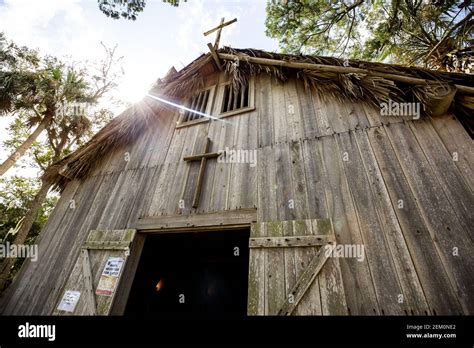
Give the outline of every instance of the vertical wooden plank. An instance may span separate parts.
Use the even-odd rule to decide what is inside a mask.
[[[257,166],[258,182],[258,200],[257,221],[261,221],[261,222],[274,220],[278,219],[277,213],[276,188],[275,166],[274,157],[274,148],[270,146],[270,147],[259,148],[258,153],[258,158],[259,158]]]
[[[357,105],[361,112],[364,112],[371,127],[378,127],[382,125],[380,112],[380,108],[378,108],[372,105],[368,105],[367,103],[362,103]]]
[[[306,183],[307,181],[305,175],[304,160],[302,147],[302,143],[299,141],[289,143],[289,147],[290,157],[289,162],[291,169],[291,180],[293,192],[292,193],[292,197],[294,204],[293,212],[296,219],[308,219],[310,215],[308,205],[308,193]],[[313,196],[314,192],[309,193]]]
[[[132,144],[128,144],[124,146],[120,146],[113,150],[113,154],[108,163],[104,167],[102,171],[101,175],[104,175],[120,172],[126,169],[126,167],[129,163],[132,158],[135,158],[135,150],[140,144],[134,143]]]
[[[199,212],[206,212],[213,211],[212,202],[213,204],[213,191],[218,179],[216,179],[217,159],[208,161],[206,165],[206,172],[203,179],[203,186],[208,188],[201,193],[201,206],[196,210]],[[207,107],[205,111],[212,115],[219,115],[224,93],[224,85],[218,83],[225,81],[225,76],[222,74],[216,74],[216,81],[217,86],[211,90]],[[225,139],[220,135],[225,129],[221,121],[211,120],[208,127],[208,136],[212,142],[212,148],[214,152],[223,151],[225,150]]]
[[[256,179],[257,163],[258,159],[256,147],[257,141],[256,126],[257,124],[256,113],[239,115],[238,132],[235,136],[236,142],[236,149],[241,151],[239,156],[241,160],[247,159],[247,162],[233,163],[232,168],[231,181],[229,187],[229,203],[227,209],[250,208],[256,206]],[[250,160],[254,161],[251,164]]]
[[[225,210],[228,198],[228,189],[231,171],[231,164],[229,163],[222,162],[216,164],[216,168],[212,190],[212,195],[210,207],[211,211]],[[224,150],[227,148],[234,149],[234,137],[236,124],[234,120],[230,120],[229,123],[221,123],[220,139],[219,142]]]
[[[336,141],[333,137],[322,137],[321,140],[316,142],[322,155],[324,171],[324,186],[326,191],[326,195],[329,215],[333,222],[334,227],[338,244],[363,244],[363,242],[352,197],[349,190],[347,180],[342,165],[340,153]],[[348,311],[352,315],[362,315],[381,314],[374,287],[371,274],[367,262],[367,258],[360,262],[353,258],[341,258],[340,262]]]
[[[370,126],[370,123],[366,116],[366,114],[361,104],[357,102],[352,102],[350,103],[338,103],[338,106],[343,114],[343,116],[347,118],[347,123],[350,130],[364,129]]]
[[[399,123],[388,126],[387,132],[412,190],[420,205],[421,210],[431,235],[434,240],[442,259],[448,270],[448,274],[452,279],[452,283],[456,289],[456,293],[465,313],[474,313],[474,302],[470,300],[470,294],[474,293],[474,257],[471,252],[474,248],[469,232],[464,230],[451,206],[426,158],[423,154],[410,129],[406,124]]]
[[[175,160],[177,164],[175,173],[167,179],[168,190],[166,194],[166,199],[167,203],[164,209],[164,214],[176,214],[181,213],[180,202],[183,198],[183,194],[185,187],[187,175],[191,169],[195,174],[198,170],[199,162],[188,163],[182,160],[184,157],[193,154],[194,145],[201,128],[202,124],[189,127],[185,127],[186,133],[182,135],[185,138],[181,152],[175,156]],[[192,198],[185,203],[185,209],[191,209],[192,203]],[[172,178],[172,182],[170,182],[170,178]]]
[[[142,166],[151,167],[162,164],[163,163],[169,148],[179,114],[178,110],[170,110],[166,109],[162,110],[154,110],[157,108],[149,107],[150,112],[156,113],[155,119],[152,127],[150,127],[149,132],[151,132],[151,140],[146,147],[146,154],[143,160]]]
[[[119,177],[107,203],[103,211],[102,217],[95,228],[100,229],[120,228],[124,228],[128,217],[132,208],[133,201],[132,197],[138,189],[137,181],[142,171],[140,170],[132,170],[121,172]],[[121,208],[126,207],[126,210]]]
[[[118,286],[116,294],[111,308],[110,315],[123,315],[125,311],[131,288],[141,256],[146,238],[146,234],[141,233],[137,233],[130,249],[130,254],[124,267],[121,280]]]
[[[273,133],[274,125],[273,108],[271,77],[267,74],[261,74],[255,78],[256,90],[256,101],[259,123],[258,127],[259,129],[259,147],[269,146],[274,143],[274,131]]]
[[[306,182],[305,185],[307,190],[308,206],[308,216],[310,219],[321,218],[328,218],[328,213],[326,203],[326,198],[323,174],[323,163],[321,154],[319,150],[319,142],[315,140],[306,140],[302,141],[303,159]]]
[[[339,105],[340,102],[333,98],[325,95],[322,101],[321,112],[326,115],[332,130],[337,133],[345,132],[349,130],[349,126],[346,113]]]
[[[123,160],[125,161],[125,165],[122,170],[131,170],[142,166],[146,152],[147,145],[151,142],[152,135],[149,129],[145,129],[133,142],[129,147],[130,149],[128,154],[123,156]]]
[[[339,258],[335,257],[329,257],[320,272],[317,278],[319,282],[322,312],[323,315],[347,315],[348,313],[343,282],[339,262]],[[334,235],[334,231],[331,223],[329,219],[311,220],[312,235]],[[326,246],[322,246],[321,248],[326,248]]]
[[[403,297],[398,299],[399,301],[406,302],[408,310],[407,314],[424,315],[428,314],[430,310],[426,300],[412,260],[399,223],[397,218],[381,173],[367,136],[366,132],[356,132],[355,137],[368,178],[373,193],[374,203],[390,250],[403,292]]]
[[[467,132],[454,115],[448,115],[444,117],[430,118],[430,121],[441,139],[453,160],[457,155],[457,160],[453,161],[462,174],[464,179],[467,183],[472,191],[474,191],[474,170],[472,164],[474,161],[474,152],[473,141]]]
[[[124,199],[124,203],[120,208],[118,215],[114,222],[111,226],[115,229],[120,229],[135,228],[138,217],[137,215],[143,204],[147,199],[148,194],[146,193],[150,185],[151,180],[155,173],[156,168],[143,168],[133,173],[133,172],[129,174],[130,179],[129,190],[130,191]]]
[[[296,283],[296,270],[295,265],[296,261],[295,254],[297,248],[283,248],[284,258],[284,268],[285,290],[285,298],[288,298],[291,290]],[[282,221],[283,232],[283,236],[293,236],[293,221]]]
[[[398,296],[402,291],[390,250],[388,246],[377,215],[370,187],[365,170],[358,152],[354,135],[351,131],[350,133],[342,133],[338,135],[338,140],[340,151],[345,169],[346,175],[350,180],[348,181],[350,190],[353,197],[359,223],[365,248],[365,256],[368,262],[372,276],[378,300],[382,314],[403,314],[407,308],[404,303],[398,303]]]
[[[164,163],[178,163],[182,160],[182,156],[183,149],[187,138],[188,130],[193,127],[186,127],[182,128],[174,129],[172,138],[165,158]]]
[[[165,207],[168,202],[164,197],[167,197],[167,192],[171,189],[169,186],[169,181],[173,176],[176,172],[178,164],[174,163],[166,163],[161,166],[161,170],[158,174],[158,176],[152,187],[150,188],[151,200],[145,215],[148,216],[163,215]]]
[[[288,126],[286,117],[287,113],[287,105],[285,99],[285,85],[280,81],[273,77],[272,76],[271,83],[271,93],[273,109],[274,129],[274,138],[275,144],[283,143],[287,141],[287,136]]]
[[[287,124],[287,141],[297,141],[301,139],[304,135],[303,124],[297,89],[296,88],[296,82],[294,78],[290,78],[289,80],[285,82],[284,86],[285,108]]]
[[[90,263],[89,254],[87,250],[83,249],[81,252],[82,258],[82,267],[84,286],[84,295],[86,298],[86,310],[88,314],[92,315],[96,315],[96,304],[93,284],[92,281],[91,265]]]
[[[295,219],[295,209],[291,207],[292,201],[294,202],[293,190],[292,188],[293,184],[291,178],[290,158],[289,151],[289,146],[286,142],[281,144],[278,144],[273,148],[275,157],[276,185],[278,216],[278,220],[291,220]]]
[[[265,313],[268,315],[276,315],[278,312],[282,303],[285,299],[285,266],[284,251],[280,248],[271,248],[266,251],[266,269],[265,273],[266,277],[266,281],[268,285],[266,295],[268,311]],[[272,221],[267,223],[266,222],[267,230],[267,237],[279,237],[283,236],[283,226],[281,221]]]
[[[194,197],[198,182],[199,174],[201,165],[201,161],[193,161],[184,163],[185,173],[184,177],[185,179],[181,187],[180,198],[184,203],[184,208],[178,207],[177,213],[181,214],[189,214],[194,211],[193,204]],[[194,143],[191,148],[192,148],[189,154],[199,154],[205,151],[206,144],[208,137],[208,124],[202,124],[198,125],[195,125],[196,129]],[[204,175],[207,170],[208,163],[216,160],[215,159],[207,159],[204,169]],[[209,152],[213,152],[215,146],[211,141],[208,153]],[[211,189],[207,187],[202,187],[201,191]],[[199,200],[198,208],[200,204],[200,198]]]
[[[160,165],[152,167],[146,169],[145,177],[139,190],[136,195],[135,203],[126,226],[126,228],[134,228],[137,224],[138,218],[148,215],[148,210],[149,212],[151,202],[152,202],[157,182],[163,168],[163,165]]]
[[[435,175],[442,187],[461,223],[467,232],[474,226],[474,215],[473,211],[474,203],[474,196],[469,187],[465,182],[452,157],[446,149],[429,121],[425,120],[421,120],[408,123],[433,170]],[[474,233],[470,233],[471,240],[474,240]]]
[[[430,314],[448,315],[461,313],[460,305],[456,298],[452,285],[437,250],[423,219],[420,211],[403,171],[387,136],[383,128],[372,128],[367,131],[372,149],[375,155],[393,206],[397,207],[395,211],[411,256],[419,278],[430,309]]]
[[[319,279],[320,278],[316,277],[303,296],[293,312],[294,315],[321,315],[322,313],[321,299]],[[305,270],[306,269],[317,252],[316,247],[299,247],[295,249],[295,267],[296,281],[298,281]],[[313,231],[312,232],[311,220],[295,220],[293,223],[293,235],[311,235]]]
[[[228,188],[228,200],[226,205],[226,209],[237,209],[240,201],[241,191],[246,190],[244,181],[242,177],[244,170],[249,164],[237,162],[235,163],[229,163],[230,169],[230,175]],[[238,151],[247,150],[246,146],[248,134],[248,114],[246,115],[239,115],[232,118],[235,123],[234,130],[234,150]]]
[[[169,204],[174,204],[173,210],[178,209],[178,200],[174,180],[182,180],[182,178],[176,178],[178,172],[178,168],[184,169],[185,163],[182,163],[182,154],[188,129],[189,127],[184,127],[186,128],[174,129],[168,150],[164,159],[164,164],[161,172],[156,184],[156,188],[149,208],[148,215],[160,215],[165,213]],[[173,201],[168,200],[169,196],[174,193],[175,197]],[[167,197],[167,199],[163,199],[163,197]]]
[[[321,132],[318,127],[317,116],[314,109],[314,105],[313,96],[310,89],[306,90],[302,80],[296,79],[296,90],[299,100],[301,115],[302,122],[301,126],[302,130],[302,136],[304,139],[317,137],[321,136]]]
[[[198,212],[206,212],[210,211],[210,205],[211,201],[214,182],[215,173],[217,165],[217,158],[206,162],[206,170],[204,174],[203,181],[203,186],[207,189],[203,189],[201,195],[201,200],[200,205],[197,209]],[[220,131],[222,128],[220,125],[219,121],[212,121],[209,125],[209,131],[208,136],[212,142],[212,150],[215,152],[224,150],[220,143]]]
[[[147,166],[151,167],[163,164],[171,147],[171,144],[175,130],[176,123],[179,117],[179,112],[166,110],[160,113],[160,121],[156,127],[156,128],[163,129],[163,132],[155,135],[156,139],[156,142],[154,146],[150,148],[151,152]]]
[[[154,132],[154,127],[151,127],[145,131],[147,135],[145,139],[141,141],[145,141],[144,142],[142,150],[140,157],[140,161],[138,165],[139,168],[144,168],[148,167],[150,159],[153,153],[153,151],[156,147],[162,145],[160,144],[161,138],[166,135],[163,129],[161,132]]]
[[[258,126],[258,113],[255,111],[249,115],[248,134],[248,139],[247,146],[250,152],[252,151],[255,161],[255,165],[252,167],[251,165],[247,166],[246,171],[244,174],[246,177],[242,179],[247,181],[248,188],[241,198],[241,206],[249,208],[257,207],[258,194],[257,185],[257,178],[258,162],[260,159],[258,156],[259,129]]]
[[[324,136],[334,134],[334,130],[328,119],[333,116],[327,113],[327,110],[324,105],[327,101],[322,99],[321,95],[316,90],[312,89],[312,93],[315,113],[316,113],[316,119],[318,127],[320,131],[320,136]]]
[[[249,279],[248,302],[248,315],[265,315],[265,309],[266,277],[265,272],[266,250],[263,248],[251,248],[249,256]],[[263,237],[265,234],[265,226],[261,223],[256,223],[251,225],[251,237]]]

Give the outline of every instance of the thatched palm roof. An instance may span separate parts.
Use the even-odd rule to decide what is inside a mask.
[[[238,58],[238,64],[232,59],[221,60],[226,73],[230,75],[233,83],[238,88],[251,76],[263,73],[270,74],[284,81],[293,76],[304,81],[306,88],[318,90],[323,98],[327,96],[343,101],[362,101],[377,106],[382,102],[390,99],[400,101],[418,101],[426,104],[426,83],[414,85],[413,81],[424,80],[428,83],[455,85],[459,88],[452,106],[471,130],[474,128],[470,117],[474,110],[474,75],[434,71],[420,68],[352,60],[346,60],[330,57],[280,54],[252,49],[236,49],[225,47],[216,52],[221,56]],[[51,167],[45,175],[56,187],[62,189],[69,180],[86,178],[105,155],[115,148],[131,144],[149,127],[157,124],[164,106],[158,106],[154,103],[144,99],[115,118],[95,135],[89,142]],[[163,79],[159,79],[150,92],[155,95],[161,95],[178,100],[187,97],[202,86],[211,66],[211,72],[217,71],[209,52],[202,55],[177,73],[173,68]],[[280,61],[282,65],[259,64],[265,60]],[[312,69],[312,65],[323,68]],[[302,68],[293,68],[292,64]]]

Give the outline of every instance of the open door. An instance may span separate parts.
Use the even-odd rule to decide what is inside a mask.
[[[248,315],[346,315],[347,311],[341,274],[338,259],[330,256],[335,247],[335,237],[331,220],[327,219],[317,220],[281,221],[255,223],[251,225],[249,273],[249,288]]]
[[[130,251],[130,246],[136,235],[136,230],[131,229],[127,230],[93,230],[89,233],[61,295],[57,302],[53,315],[108,315],[115,297],[117,288],[123,273]]]
[[[231,230],[148,234],[144,246],[124,313],[125,317],[148,318],[161,318],[242,317],[246,316],[248,281],[248,242],[250,233],[248,228]]]

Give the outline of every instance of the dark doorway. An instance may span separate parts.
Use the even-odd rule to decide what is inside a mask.
[[[138,317],[165,318],[200,317],[204,316],[215,317],[232,317],[245,316],[247,311],[248,268],[249,262],[249,229],[242,230],[184,233],[156,234],[147,236],[144,247],[133,283],[124,316]]]

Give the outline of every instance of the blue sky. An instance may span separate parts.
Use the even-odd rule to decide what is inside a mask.
[[[131,102],[141,99],[154,81],[165,74],[173,65],[178,71],[202,53],[207,52],[207,42],[214,42],[215,34],[204,38],[203,33],[219,24],[222,17],[228,20],[237,17],[238,21],[222,30],[221,44],[241,48],[250,47],[278,51],[278,41],[265,37],[265,0],[189,0],[178,7],[174,7],[159,0],[148,0],[147,5],[136,21],[114,20],[106,17],[98,8],[96,0],[0,0],[0,31],[4,31],[8,38],[19,44],[39,49],[41,53],[64,57],[74,60],[98,60],[105,55],[100,41],[110,48],[118,44],[117,54],[124,57],[123,64],[125,74],[118,88],[114,93],[115,98]],[[7,138],[6,128],[11,119],[4,117],[0,119],[0,143]],[[0,146],[0,161],[6,159],[7,155]],[[11,170],[8,174],[18,173],[18,170]]]
[[[159,0],[148,0],[147,5],[136,21],[114,20],[108,18],[99,11],[96,0],[0,0],[0,31],[4,31],[8,37],[18,43],[38,48],[43,52],[60,56],[70,55],[74,60],[95,60],[101,57],[103,50],[100,45],[101,40],[109,47],[118,44],[118,54],[124,57],[125,76],[117,94],[121,98],[130,101],[138,100],[144,93],[149,85],[162,76],[173,66],[178,70],[202,53],[207,51],[206,43],[214,40],[214,34],[204,38],[203,32],[219,24],[221,16],[230,19],[237,17],[239,21],[223,30],[221,43],[241,48],[250,47],[276,51],[278,47],[277,42],[265,36],[265,0],[190,0],[176,8]]]

